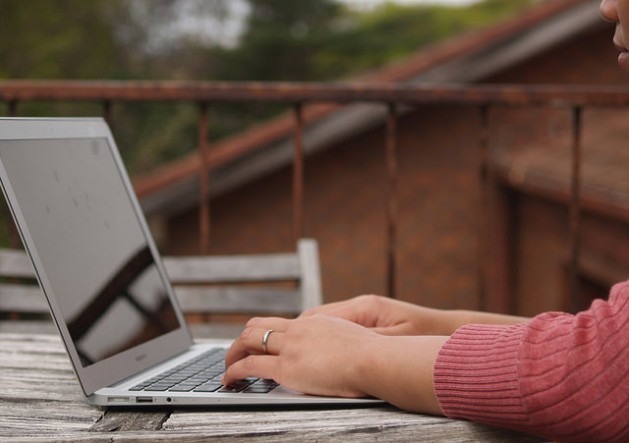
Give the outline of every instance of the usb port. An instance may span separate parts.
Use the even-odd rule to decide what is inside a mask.
[[[136,399],[136,403],[153,403],[153,398],[151,397],[137,397]]]

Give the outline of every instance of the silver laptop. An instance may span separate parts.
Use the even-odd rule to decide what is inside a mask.
[[[194,343],[173,292],[108,126],[102,119],[19,119],[0,119],[0,178],[3,191],[50,308],[83,391],[89,403],[106,406],[310,404],[371,402],[361,400],[308,396],[288,390],[268,380],[247,380],[235,388],[220,386],[220,375],[224,368],[224,352],[230,342]]]

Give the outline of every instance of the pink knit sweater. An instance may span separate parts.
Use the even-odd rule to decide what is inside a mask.
[[[459,328],[442,348],[435,364],[434,379],[436,394],[442,409],[446,415],[523,431],[558,441],[629,441],[629,281],[613,286],[608,302],[597,299],[588,310],[575,315],[561,313],[545,313],[524,324],[509,326],[481,325],[469,325]]]

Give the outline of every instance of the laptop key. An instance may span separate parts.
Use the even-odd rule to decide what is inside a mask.
[[[239,380],[232,384],[228,386],[223,386],[225,387],[221,388],[219,392],[231,392],[229,393],[239,392],[243,390],[249,386],[251,383],[252,385],[253,380],[248,380],[244,379],[246,380]]]
[[[214,383],[210,382],[199,386],[194,389],[194,392],[213,392],[217,390],[223,386],[220,382],[218,383]]]
[[[269,392],[273,390],[274,388],[269,387],[255,386],[250,386],[240,392],[247,393],[257,393],[264,394]]]
[[[176,385],[178,386],[174,386],[168,389],[168,391],[179,392],[189,392],[195,389],[195,386],[183,385],[184,386]]]
[[[159,392],[163,391],[167,391],[170,387],[170,385],[153,385],[144,389],[144,391],[159,391]]]
[[[258,379],[253,383],[246,388],[243,392],[248,393],[267,393],[279,386],[275,381],[266,379]]]

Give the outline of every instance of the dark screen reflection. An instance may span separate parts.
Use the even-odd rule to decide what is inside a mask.
[[[133,255],[111,278],[103,288],[91,298],[91,302],[68,323],[68,328],[84,367],[107,357],[116,354],[171,330],[177,327],[177,321],[160,279],[149,248],[145,247]],[[133,318],[130,324],[136,324],[134,333],[121,342],[117,342],[109,348],[105,347],[98,351],[90,345],[90,336],[95,334],[108,337],[114,336],[120,325],[118,320],[124,318]]]
[[[37,254],[43,265],[44,272],[41,276],[47,283],[49,297],[53,298],[57,319],[60,315],[67,326],[83,365],[87,366],[179,327],[174,309],[169,300],[165,283],[157,270],[143,230],[107,140],[101,139],[34,140],[0,141],[0,154]]]

